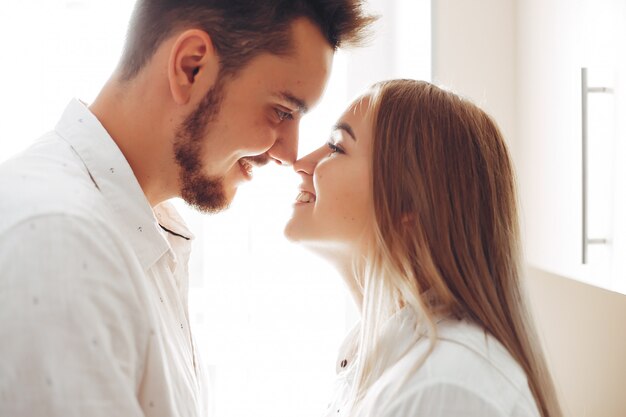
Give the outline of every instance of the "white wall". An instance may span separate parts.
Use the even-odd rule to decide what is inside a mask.
[[[539,333],[543,340],[546,354],[561,397],[565,417],[618,417],[626,415],[626,397],[623,392],[626,385],[626,326],[624,322],[626,315],[626,297],[620,294],[595,287],[535,269],[529,269],[527,274],[529,295],[535,316]]]
[[[433,22],[432,77],[436,84],[444,86],[465,97],[469,98],[495,118],[511,148],[515,148],[516,76],[516,0],[433,0],[432,5]]]
[[[374,25],[373,35],[369,40],[366,47],[352,49],[347,52],[348,60],[348,72],[350,76],[346,84],[348,96],[353,97],[361,94],[375,82],[393,78],[410,78],[430,81],[432,64],[429,58],[431,54],[431,0],[369,0],[368,4],[373,13],[381,17]]]

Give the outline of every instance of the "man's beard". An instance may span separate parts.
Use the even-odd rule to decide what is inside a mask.
[[[195,110],[189,114],[177,131],[174,142],[175,159],[179,167],[179,179],[181,198],[188,204],[197,210],[207,213],[214,213],[225,209],[230,205],[224,191],[223,177],[211,177],[203,173],[202,157],[204,146],[203,140],[212,122],[218,117],[223,96],[223,82],[218,81],[208,92]]]

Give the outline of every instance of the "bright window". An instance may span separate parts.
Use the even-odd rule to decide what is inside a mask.
[[[190,314],[196,338],[212,380],[211,393],[213,413],[218,417],[294,417],[320,416],[325,408],[333,378],[337,349],[347,329],[355,323],[357,315],[340,279],[332,269],[315,257],[286,242],[282,235],[282,229],[290,214],[300,180],[290,168],[270,167],[257,172],[254,182],[241,188],[231,209],[218,215],[202,216],[192,212],[180,201],[176,202],[197,237],[191,262]],[[91,102],[116,66],[121,51],[133,2],[125,0],[32,0],[28,2],[5,2],[0,8],[0,49],[3,55],[0,76],[4,83],[0,105],[0,161],[6,159],[55,126],[65,106],[73,96]],[[300,137],[300,156],[324,143],[331,126],[353,97],[377,80],[396,77],[430,79],[430,1],[426,0],[370,1],[371,8],[383,15],[370,47],[336,56],[331,80],[321,103],[302,121]]]

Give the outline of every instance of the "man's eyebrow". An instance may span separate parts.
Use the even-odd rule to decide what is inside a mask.
[[[309,109],[305,101],[296,97],[292,94],[288,92],[282,92],[277,95],[282,99],[289,102],[293,106],[296,108],[299,113],[303,114],[307,113]]]
[[[356,141],[357,139],[355,134],[353,130],[349,124],[345,122],[341,122],[333,126],[333,131],[338,130],[342,130],[346,132],[352,139]]]

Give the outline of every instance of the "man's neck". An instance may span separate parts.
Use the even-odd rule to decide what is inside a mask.
[[[170,129],[164,121],[163,111],[159,104],[159,98],[151,96],[153,89],[142,88],[141,80],[131,85],[122,85],[111,79],[102,90],[94,102],[89,106],[90,110],[98,119],[123,153],[149,202],[153,206],[174,196],[177,185],[171,183],[177,179],[176,167],[172,157],[171,140],[166,139]]]

